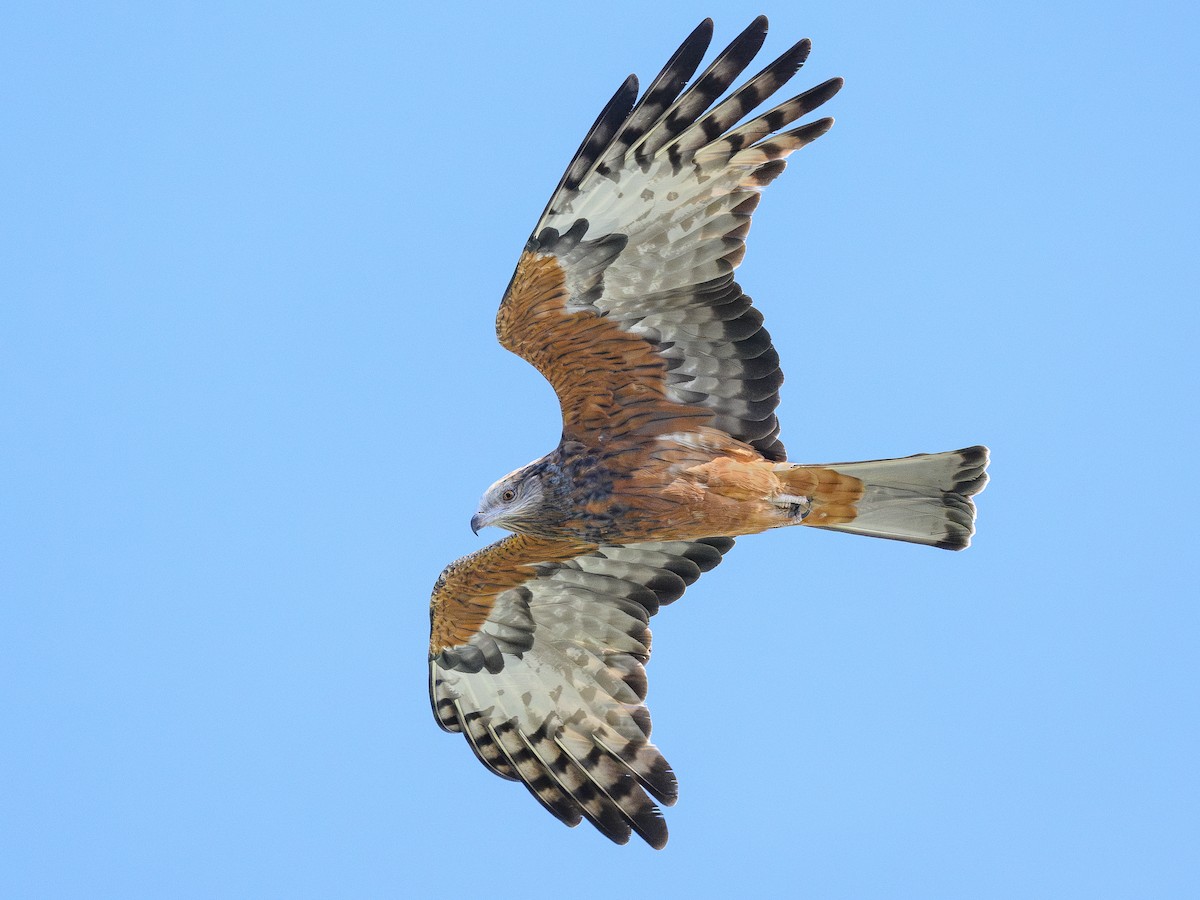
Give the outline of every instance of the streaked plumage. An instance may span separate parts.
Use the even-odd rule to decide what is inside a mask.
[[[767,21],[760,16],[693,79],[713,32],[708,19],[691,34],[640,98],[633,75],[621,86],[584,139],[525,247],[496,319],[500,343],[530,362],[549,380],[560,400],[564,428],[558,448],[489,488],[471,526],[498,525],[517,533],[447,567],[434,588],[431,606],[430,692],[440,726],[463,734],[481,761],[496,774],[522,782],[548,811],[571,826],[586,818],[612,840],[624,843],[635,832],[656,848],[668,837],[658,805],[676,800],[675,776],[650,739],[644,666],[650,654],[649,617],[722,559],[736,536],[797,524],[962,550],[975,528],[972,497],[986,484],[987,451],[983,447],[890,460],[819,465],[787,463],[775,414],[783,375],[761,316],[733,279],[762,189],[784,169],[786,156],[828,131],[831,118],[788,128],[834,95],[842,84],[834,78],[745,121],[804,64],[810,42],[802,40],[738,88],[728,91],[764,43]]]

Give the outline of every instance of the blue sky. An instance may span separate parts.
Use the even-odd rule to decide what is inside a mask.
[[[25,897],[389,897],[421,894],[723,896],[768,892],[801,897],[1188,897],[1200,890],[1198,637],[1194,536],[1197,367],[1196,13],[1181,4],[658,4],[401,7],[386,4],[37,4],[0,15],[0,771],[0,894]],[[495,343],[492,318],[521,246],[587,125],[627,72],[649,77],[705,14],[726,41],[761,11],[773,19],[764,60],[806,35],[815,46],[797,89],[842,74],[834,131],[799,154],[759,208],[740,280],[765,314],[788,374],[780,414],[790,455],[807,462],[900,455],[988,442],[994,458],[974,546],[962,555],[806,530],[754,536],[656,620],[650,699],[658,741],[682,782],[666,851],[613,846],[585,826],[569,832],[434,725],[426,699],[427,597],[441,567],[482,544],[467,528],[479,494],[497,477],[553,447],[560,427],[549,385]]]

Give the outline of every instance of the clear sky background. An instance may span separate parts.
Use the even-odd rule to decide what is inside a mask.
[[[498,896],[1111,897],[1195,897],[1200,889],[1200,601],[1195,570],[1198,242],[1196,13],[1187,3],[611,3],[597,4],[8,4],[0,22],[0,896],[117,898]],[[816,463],[991,444],[994,459],[973,548],[961,554],[804,530],[751,537],[656,621],[650,697],[657,740],[682,781],[667,850],[612,846],[586,825],[570,832],[434,725],[426,695],[427,601],[440,569],[500,533],[472,536],[467,522],[487,484],[556,444],[560,422],[549,385],[494,342],[493,314],[523,242],[588,124],[627,72],[650,77],[702,16],[714,15],[721,45],[761,11],[773,18],[764,62],[807,35],[815,50],[795,89],[842,74],[834,131],[797,155],[759,210],[740,279],[764,313],[784,362],[783,436],[794,459]]]

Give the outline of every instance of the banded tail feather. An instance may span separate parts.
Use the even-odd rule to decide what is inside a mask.
[[[790,490],[811,500],[811,510],[802,523],[812,527],[958,550],[968,547],[974,531],[976,509],[970,498],[981,492],[987,483],[988,448],[974,445],[960,450],[890,459],[811,466],[776,466]]]
[[[586,820],[617,844],[637,835],[657,849],[668,841],[662,811],[678,797],[676,777],[653,741],[647,698],[652,616],[720,562],[736,536],[794,524],[955,549],[967,547],[974,530],[973,496],[986,485],[987,448],[817,466],[790,463],[779,437],[780,360],[759,312],[734,278],[763,188],[785,169],[789,155],[830,130],[832,118],[800,122],[836,94],[843,82],[835,77],[781,102],[770,101],[806,61],[811,44],[804,39],[738,85],[765,40],[767,20],[759,16],[703,69],[713,30],[710,19],[698,25],[639,97],[637,78],[628,76],[591,126],[531,234],[496,316],[499,343],[534,365],[553,386],[563,412],[562,440],[554,451],[501,479],[486,491],[470,527],[499,526],[518,533],[450,564],[438,579],[430,603],[430,699],[440,727],[460,734],[484,766],[502,778],[519,781],[549,813],[571,827]]]

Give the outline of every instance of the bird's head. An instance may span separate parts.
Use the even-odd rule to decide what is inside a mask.
[[[481,499],[478,510],[471,520],[471,528],[477,534],[482,527],[494,525],[516,532],[526,531],[537,526],[544,508],[547,491],[543,477],[544,473],[535,463],[513,472],[498,481],[487,490]]]

